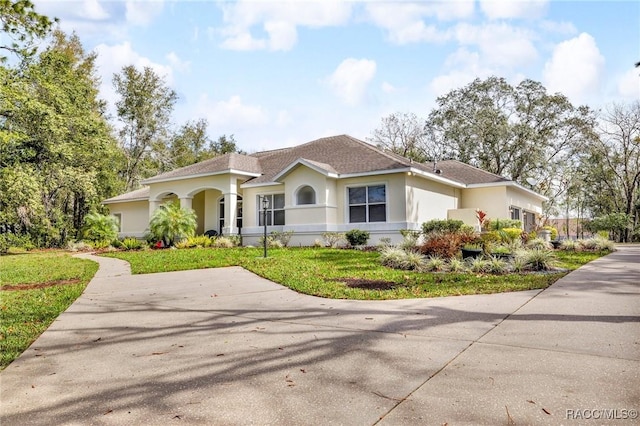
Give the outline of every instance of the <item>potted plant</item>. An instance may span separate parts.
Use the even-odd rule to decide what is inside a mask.
[[[495,257],[507,260],[513,258],[514,256],[509,247],[501,246],[497,246],[491,250],[491,255]]]
[[[483,252],[482,247],[480,243],[467,243],[461,248],[462,254],[463,259],[472,258],[476,258],[482,255]]]

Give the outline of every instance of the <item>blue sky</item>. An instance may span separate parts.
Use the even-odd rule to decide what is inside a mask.
[[[279,1],[164,1],[36,0],[36,11],[60,18],[60,27],[67,32],[76,31],[87,50],[97,51],[102,96],[111,104],[116,99],[110,80],[124,65],[151,66],[179,94],[173,120],[176,127],[191,119],[207,118],[211,138],[233,133],[240,147],[249,152],[295,145],[325,136],[345,133],[365,140],[379,124],[382,117],[394,112],[412,112],[424,118],[435,105],[436,98],[477,79],[495,75],[506,78],[513,86],[526,77],[543,83],[549,92],[562,92],[575,104],[586,104],[597,110],[612,102],[627,102],[640,99],[640,70],[633,66],[640,58],[640,1],[420,1]]]

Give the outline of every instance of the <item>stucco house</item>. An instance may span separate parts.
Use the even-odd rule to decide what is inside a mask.
[[[422,223],[434,219],[460,219],[471,225],[477,225],[475,209],[486,211],[489,218],[513,218],[522,220],[526,230],[533,228],[542,211],[542,203],[546,198],[510,180],[457,161],[449,160],[432,164],[419,163],[395,154],[383,151],[370,144],[346,135],[318,139],[298,146],[246,155],[231,153],[158,175],[143,181],[143,188],[102,201],[120,221],[120,236],[142,237],[148,229],[149,218],[158,206],[171,199],[178,199],[183,207],[193,208],[197,216],[197,234],[213,229],[223,235],[243,234],[243,244],[255,244],[263,232],[263,196],[268,200],[266,219],[268,231],[294,231],[291,245],[310,245],[325,232],[345,232],[354,228],[369,231],[372,245],[385,236],[399,242],[401,229],[420,229]]]

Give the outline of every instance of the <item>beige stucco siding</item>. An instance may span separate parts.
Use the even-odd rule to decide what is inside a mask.
[[[406,178],[406,221],[419,227],[424,222],[435,219],[442,219],[447,217],[447,211],[451,209],[457,209],[459,205],[460,190],[456,188],[409,174]]]
[[[405,180],[404,182],[405,175],[401,173],[378,175],[373,176],[342,179],[338,181],[336,187],[337,223],[349,224],[348,205],[348,187],[352,187],[368,185],[377,185],[384,184],[386,187],[386,199],[387,222],[405,222],[406,205]]]
[[[462,189],[462,194],[460,208],[467,209],[479,209],[484,211],[490,219],[503,218],[510,218],[509,205],[507,202],[507,194],[505,185],[498,187],[493,187],[471,188]]]
[[[241,190],[243,194],[243,228],[258,227],[258,215],[257,196],[272,194],[283,193],[285,189],[284,185],[275,185],[255,187],[245,188]],[[285,211],[285,224],[287,219]]]
[[[283,180],[285,192],[286,225],[309,225],[330,223],[335,220],[335,214],[329,214],[329,211],[336,209],[335,200],[327,200],[332,194],[327,190],[327,186],[332,179],[316,171],[304,166],[299,166],[288,174]],[[316,203],[311,205],[297,205],[297,194],[298,190],[305,186],[309,186],[314,189],[316,196]]]
[[[135,201],[116,203],[108,205],[109,210],[111,214],[119,214],[121,217],[120,231],[119,236],[122,237],[129,236],[138,237],[142,237],[145,231],[148,227],[148,223],[149,219],[148,214],[148,201]]]
[[[172,193],[176,194],[178,198],[190,198],[199,192],[206,189],[216,189],[225,194],[228,190],[232,176],[226,174],[224,175],[208,176],[163,182],[149,184],[150,188],[149,200],[156,200],[165,194]]]
[[[542,204],[540,200],[536,197],[526,192],[513,187],[507,187],[506,194],[507,204],[510,206],[518,207],[528,211],[533,212],[539,215],[542,213]]]

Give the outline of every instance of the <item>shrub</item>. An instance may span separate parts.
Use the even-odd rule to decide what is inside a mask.
[[[99,240],[97,241],[89,241],[89,244],[93,249],[98,250],[103,250],[109,248],[111,245],[112,240]]]
[[[212,240],[212,245],[210,246],[217,248],[232,248],[234,247],[234,243],[231,238],[222,236],[223,237],[217,237]]]
[[[503,228],[497,231],[502,243],[510,243],[514,241],[521,241],[523,232],[523,230],[519,228]]]
[[[91,213],[86,215],[84,220],[85,224],[83,235],[86,240],[95,242],[100,241],[111,241],[117,238],[118,230],[118,219],[114,216],[108,215],[104,215],[97,213]]]
[[[392,246],[381,248],[380,253],[380,261],[382,265],[395,269],[401,269],[406,256],[406,252],[400,248]]]
[[[599,237],[596,237],[583,240],[579,240],[578,243],[579,247],[583,250],[594,251],[601,251],[605,250],[610,251],[615,251],[615,246],[613,242],[607,239]]]
[[[366,245],[368,240],[370,237],[370,232],[364,231],[357,229],[352,229],[345,234],[345,237],[350,245],[354,247],[357,246],[361,246]]]
[[[428,235],[424,243],[419,248],[419,250],[423,255],[440,257],[445,259],[449,259],[458,255],[461,248],[467,244],[477,243],[481,240],[472,232],[468,232],[433,232]]]
[[[0,255],[8,252],[10,248],[22,248],[29,251],[35,248],[28,235],[18,235],[11,233],[2,233],[0,236]]]
[[[411,251],[405,252],[404,253],[404,258],[401,262],[401,269],[410,270],[421,270],[424,266],[424,260],[423,256],[419,253]]]
[[[378,245],[379,248],[382,248],[387,247],[392,245],[391,242],[391,238],[385,237],[381,238],[380,239]]]
[[[422,233],[425,235],[435,232],[456,232],[461,231],[464,226],[465,226],[463,221],[459,220],[448,219],[444,220],[436,219],[429,221],[422,224]]]
[[[417,245],[420,237],[420,231],[408,230],[400,230],[403,240],[401,244],[401,247],[406,250],[416,250]]]
[[[294,231],[290,230],[291,231],[282,231],[284,232],[273,231],[269,234],[273,242],[278,242],[277,244],[281,247],[286,247],[288,246]]]
[[[499,230],[505,228],[518,228],[518,229],[522,228],[522,223],[520,220],[508,219],[497,219],[486,222],[486,230],[490,231]]]
[[[488,261],[483,258],[479,257],[477,258],[471,258],[469,261],[469,268],[472,272],[477,273],[482,273],[487,272],[488,266]]]
[[[332,248],[336,248],[339,244],[341,242],[345,240],[346,238],[344,233],[332,232],[324,232],[322,235],[323,240],[325,241],[326,245]]]
[[[463,273],[467,271],[467,269],[466,265],[464,261],[458,258],[450,258],[447,267],[448,272],[459,273]]]
[[[557,261],[554,253],[550,250],[537,248],[538,249],[526,250],[522,251],[517,254],[516,258],[520,258],[525,270],[532,270],[536,271],[549,270],[553,269],[556,265]]]
[[[324,241],[319,239],[315,239],[313,245],[313,247],[319,248],[321,247],[325,247],[325,245]]]
[[[535,238],[527,242],[526,246],[531,249],[548,250],[552,249],[552,247],[551,243],[541,238]]]
[[[152,215],[149,225],[151,234],[158,240],[163,240],[166,245],[171,246],[176,242],[194,235],[197,224],[195,212],[191,209],[182,208],[178,202],[173,201],[161,205],[156,209]]]
[[[434,256],[430,256],[427,260],[424,265],[424,269],[427,271],[440,271],[444,269],[446,265],[446,264],[445,260],[439,257]]]
[[[486,268],[485,270],[490,273],[498,274],[502,274],[508,271],[508,263],[502,259],[494,256],[490,256],[487,260]]]
[[[145,244],[141,241],[135,238],[131,237],[126,237],[128,238],[123,239],[121,243],[122,244],[122,248],[126,250],[139,250],[143,248]]]
[[[89,251],[93,250],[93,247],[89,244],[83,241],[79,241],[77,242],[73,241],[69,241],[66,246],[67,250],[74,252],[82,252]]]
[[[582,248],[578,242],[574,240],[567,239],[562,241],[560,247],[561,250],[570,251],[577,251],[581,249]]]

